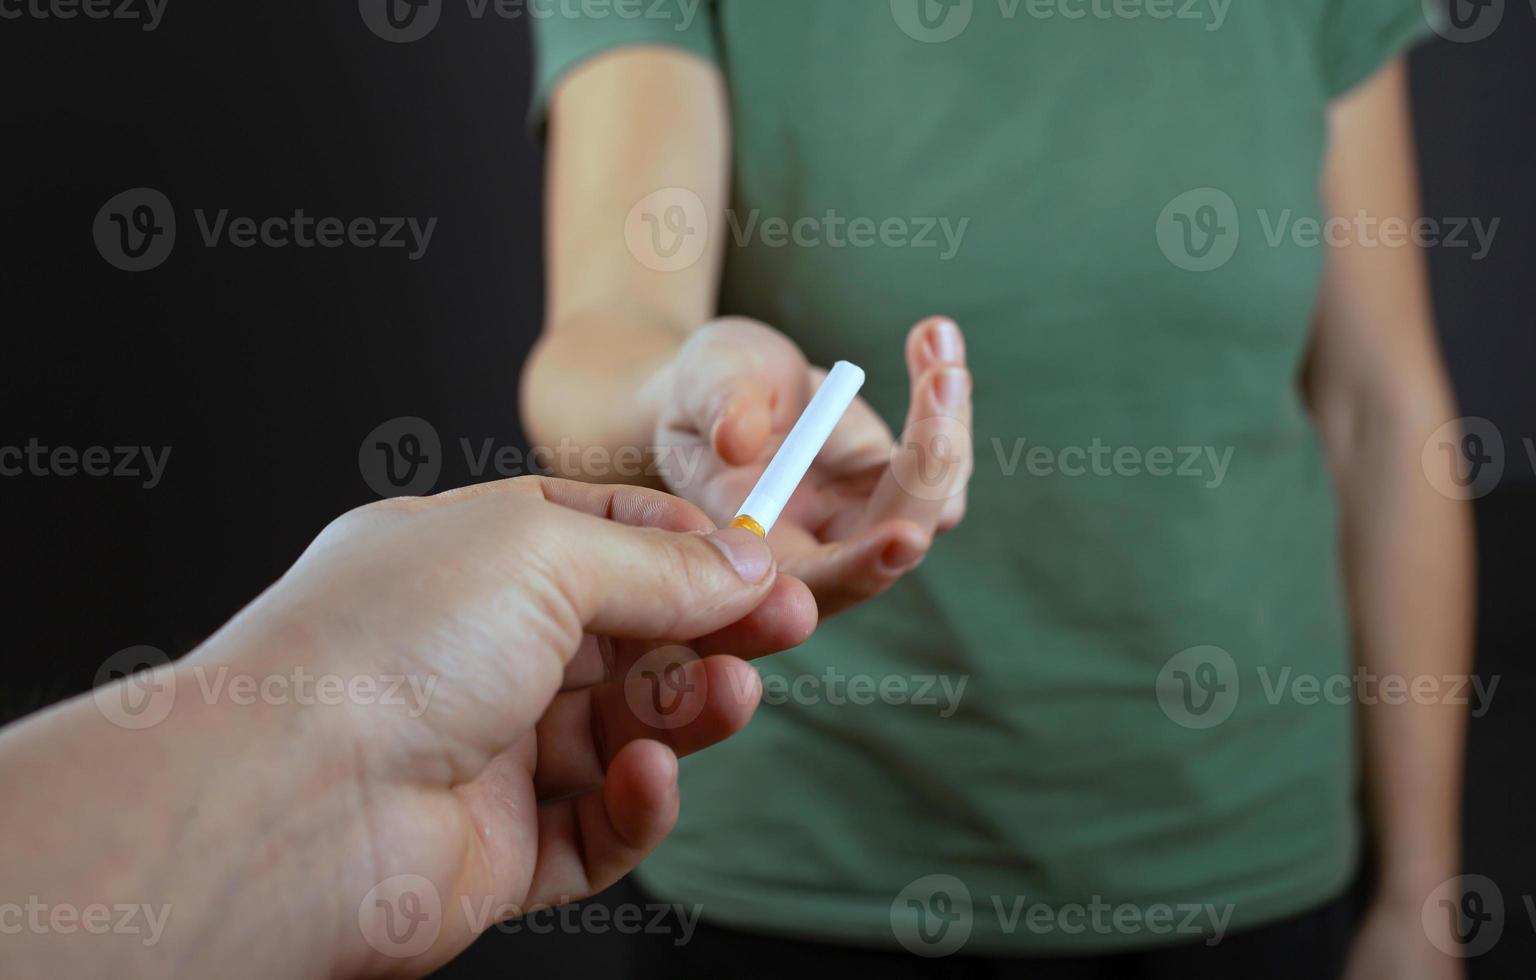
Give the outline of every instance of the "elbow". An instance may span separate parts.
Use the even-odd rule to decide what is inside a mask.
[[[1312,412],[1332,468],[1342,476],[1360,465],[1378,473],[1390,460],[1412,461],[1416,468],[1427,445],[1437,440],[1446,426],[1457,422],[1457,403],[1444,372],[1434,370],[1330,390],[1326,387],[1313,393]]]

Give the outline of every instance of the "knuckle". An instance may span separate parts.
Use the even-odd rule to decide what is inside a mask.
[[[539,475],[531,474],[525,474],[507,479],[508,488],[524,493],[542,494],[542,489],[547,478]]]
[[[667,572],[672,575],[677,588],[666,593],[673,598],[666,611],[669,627],[675,626],[687,613],[701,611],[699,607],[711,608],[722,600],[718,595],[722,578],[718,564],[721,559],[713,553],[715,549],[699,536],[682,536],[668,535],[668,557],[664,566]],[[685,602],[691,609],[681,608]]]
[[[378,500],[352,508],[335,517],[328,522],[317,537],[317,541],[351,537],[376,526],[381,521],[416,510],[421,498],[411,497],[397,497]]]
[[[712,569],[706,565],[704,557],[693,548],[685,546],[682,541],[669,539],[670,566],[678,581],[690,595],[706,594],[710,591],[714,578]]]

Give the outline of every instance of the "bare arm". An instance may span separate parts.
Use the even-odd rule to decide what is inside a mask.
[[[1422,252],[1415,247],[1354,242],[1330,248],[1308,380],[1309,393],[1340,489],[1345,566],[1359,662],[1371,679],[1464,676],[1471,668],[1473,563],[1470,507],[1436,492],[1421,470],[1421,451],[1429,435],[1457,414],[1436,344]],[[1460,806],[1466,706],[1443,698],[1362,704],[1365,767],[1373,831],[1381,863],[1377,902],[1357,948],[1351,976],[1459,976],[1457,963],[1426,947],[1419,909],[1437,884],[1460,873]],[[1338,104],[1331,115],[1332,144],[1324,174],[1324,194],[1330,215],[1414,219],[1419,216],[1405,65],[1398,61]]]
[[[531,440],[551,447],[563,440],[610,449],[651,446],[660,406],[671,380],[667,368],[690,332],[714,315],[724,236],[710,234],[703,258],[689,268],[665,272],[642,263],[625,244],[625,220],[639,201],[664,188],[685,188],[704,203],[709,229],[723,228],[729,169],[729,117],[723,80],[717,68],[690,54],[666,47],[632,47],[601,56],[575,70],[553,95],[550,118],[546,228],[548,305],[544,332],[523,372],[522,413]]]
[[[724,79],[717,69],[693,55],[661,46],[640,46],[598,56],[563,79],[552,101],[547,226],[549,294],[545,331],[523,374],[522,409],[526,430],[537,445],[578,450],[552,454],[560,475],[579,479],[656,482],[698,504],[718,523],[728,522],[819,383],[821,373],[777,327],[741,317],[714,319],[724,251],[730,163],[730,124]],[[768,539],[785,570],[810,585],[824,615],[872,597],[920,564],[936,536],[961,521],[971,467],[970,380],[960,328],[946,318],[931,317],[909,330],[905,350],[910,386],[908,430],[899,445],[877,413],[860,399],[849,410]],[[915,472],[943,472],[948,482],[917,495],[906,491]],[[958,466],[943,455],[952,443],[959,447]],[[656,465],[649,473],[637,472],[642,456]],[[587,466],[593,449],[602,467]]]

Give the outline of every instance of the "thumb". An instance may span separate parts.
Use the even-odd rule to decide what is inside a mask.
[[[678,406],[683,422],[704,440],[712,452],[731,466],[751,463],[762,453],[774,431],[787,428],[806,399],[806,364],[803,356],[790,340],[766,325],[735,317],[713,322],[695,332],[678,353]]]
[[[542,523],[543,539],[558,586],[586,631],[616,638],[683,641],[703,636],[735,623],[756,608],[770,593],[777,572],[771,550],[761,538],[744,529],[728,528],[707,534],[670,532],[654,528],[632,527],[580,513],[557,510],[551,519]]]

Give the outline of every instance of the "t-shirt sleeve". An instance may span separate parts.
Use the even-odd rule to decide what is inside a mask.
[[[542,127],[554,89],[568,72],[589,59],[617,47],[640,44],[671,45],[718,64],[714,0],[613,0],[599,4],[542,3],[538,16],[532,17],[534,60],[534,82],[529,121],[536,130]]]
[[[1366,79],[1389,60],[1405,51],[1430,31],[1431,25],[1423,0],[1325,0],[1319,38],[1319,55],[1324,84],[1329,98],[1339,96]]]

